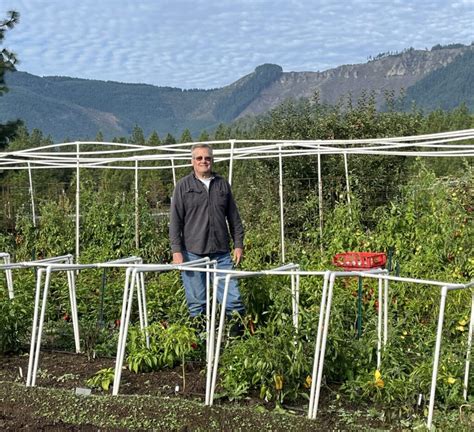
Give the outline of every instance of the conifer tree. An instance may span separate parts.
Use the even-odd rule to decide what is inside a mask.
[[[0,52],[0,96],[2,96],[8,89],[5,83],[5,73],[8,71],[14,71],[17,59],[14,53],[6,49],[2,49]],[[9,144],[10,139],[14,137],[17,129],[22,124],[21,120],[14,120],[0,125],[0,150]],[[9,11],[6,19],[0,22],[0,45],[2,44],[5,37],[6,32],[14,27],[19,21],[19,13],[14,11]]]
[[[103,142],[104,140],[104,136],[102,132],[102,131],[99,130],[97,134],[96,133],[95,141],[99,142]]]
[[[153,131],[150,135],[147,141],[147,145],[152,146],[157,146],[161,144],[161,141],[157,132],[155,131]]]
[[[132,132],[131,138],[131,143],[139,145],[145,145],[145,139],[143,131],[138,125],[135,125]]]
[[[176,144],[176,140],[174,136],[172,134],[168,133],[165,137],[163,141],[163,144],[167,145],[168,144]]]
[[[209,133],[205,130],[203,131],[202,131],[199,137],[198,141],[202,142],[205,141],[209,141],[210,139]]]
[[[180,139],[180,143],[188,143],[193,141],[191,133],[189,129],[187,127],[183,132]]]

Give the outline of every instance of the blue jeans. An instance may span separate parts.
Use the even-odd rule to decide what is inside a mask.
[[[194,317],[205,313],[206,309],[206,273],[195,271],[183,271],[181,273],[185,291],[186,298],[190,315]],[[226,304],[226,314],[230,315],[235,311],[242,315],[246,312],[242,302],[238,285],[237,280],[233,278],[230,279]],[[229,252],[223,253],[216,253],[204,255],[198,255],[187,251],[183,251],[183,257],[185,262],[195,260],[207,256],[212,260],[217,260],[217,269],[233,269],[233,263]],[[225,282],[221,279],[218,285],[217,300],[222,304],[222,300]],[[212,275],[211,277],[211,293],[212,291]]]

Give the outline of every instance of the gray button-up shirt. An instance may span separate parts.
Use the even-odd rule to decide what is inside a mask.
[[[171,216],[169,229],[172,252],[181,252],[185,250],[197,254],[203,254],[226,252],[230,250],[230,244],[229,230],[235,248],[243,248],[244,230],[238,210],[233,197],[230,185],[223,177],[215,174],[209,185],[209,191],[205,186],[192,172],[177,182],[171,203]]]

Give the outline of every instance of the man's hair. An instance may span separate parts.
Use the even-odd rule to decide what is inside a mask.
[[[208,149],[209,152],[212,157],[213,155],[213,150],[211,146],[212,145],[201,143],[196,143],[198,144],[194,144],[191,148],[191,153],[193,154],[196,149],[203,148]]]

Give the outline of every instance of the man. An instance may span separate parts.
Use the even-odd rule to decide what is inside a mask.
[[[236,265],[240,263],[243,257],[243,245],[244,231],[237,207],[232,194],[230,184],[222,177],[212,171],[213,159],[212,148],[206,144],[197,144],[192,147],[192,160],[193,172],[180,180],[176,185],[171,203],[170,238],[174,264],[180,264],[207,256],[213,260],[217,260],[217,269],[232,269],[233,265],[230,254],[230,242],[229,231],[232,238],[234,247],[233,258]],[[182,277],[189,311],[191,317],[196,317],[206,312],[206,276],[205,272],[187,271],[182,273]],[[234,311],[243,316],[245,311],[236,279],[231,279],[226,304],[226,314],[231,315]],[[222,300],[224,285],[222,280],[218,287],[218,301]]]

